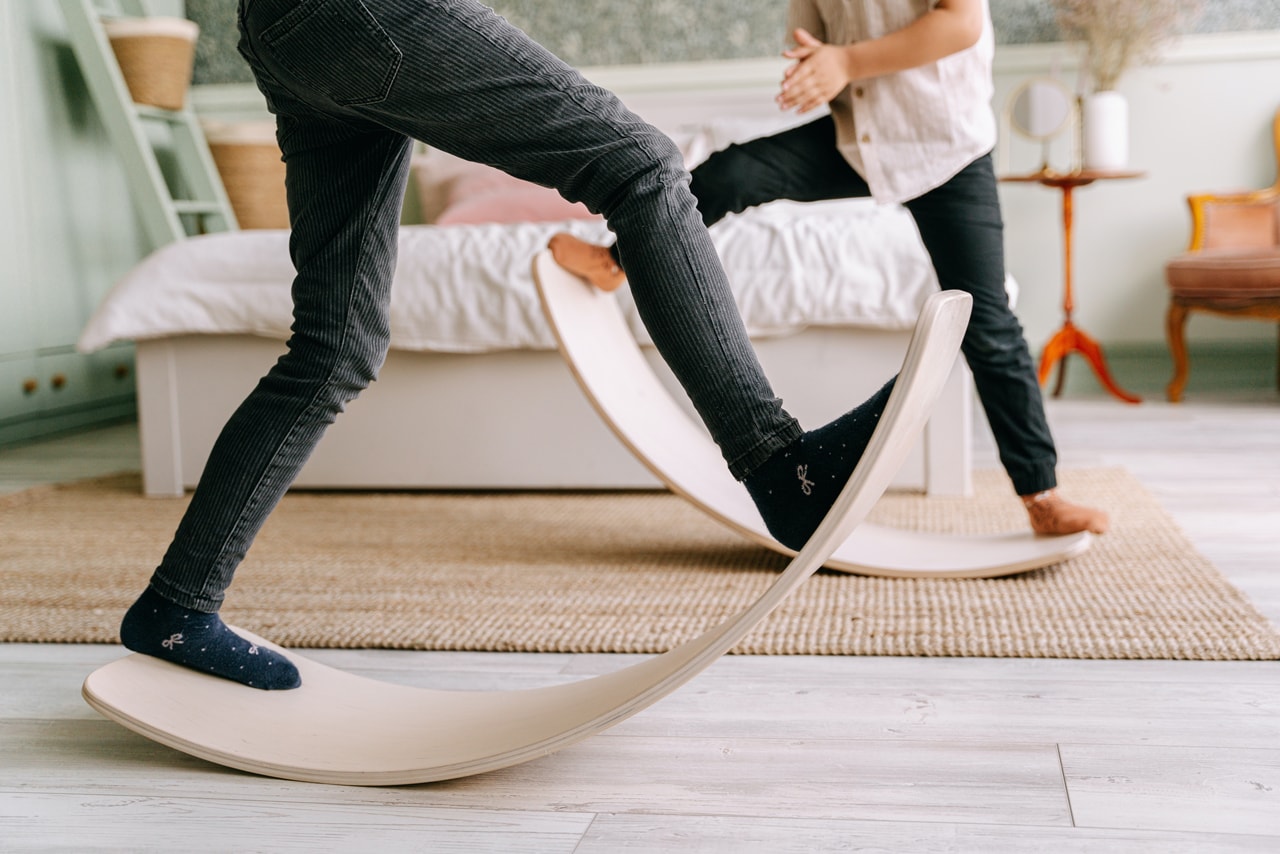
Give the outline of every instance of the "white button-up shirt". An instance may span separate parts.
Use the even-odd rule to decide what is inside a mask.
[[[984,0],[984,27],[975,45],[930,64],[896,73],[855,81],[829,104],[837,129],[837,144],[844,157],[869,185],[873,198],[882,203],[902,202],[917,197],[944,183],[977,158],[995,148],[997,128],[991,102],[993,96],[992,67],[994,36],[988,5]],[[800,26],[825,43],[843,45],[876,38],[905,27],[935,5],[936,0],[790,0],[788,35]]]

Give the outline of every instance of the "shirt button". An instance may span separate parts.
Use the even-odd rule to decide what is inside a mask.
[[[859,98],[863,97],[864,91],[862,87],[857,87],[854,91],[855,96]]]
[[[870,138],[869,134],[864,133],[861,138],[861,142],[866,143],[870,143]]]

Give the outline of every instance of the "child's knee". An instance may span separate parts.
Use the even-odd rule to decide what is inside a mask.
[[[618,149],[605,155],[583,192],[581,200],[591,209],[609,219],[625,213],[629,206],[650,204],[668,193],[688,194],[688,174],[680,150],[669,138],[657,131],[651,130],[630,136]]]

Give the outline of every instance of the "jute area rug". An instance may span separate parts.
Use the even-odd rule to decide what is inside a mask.
[[[274,513],[238,573],[222,612],[228,621],[287,646],[505,651],[655,653],[690,638],[751,604],[788,561],[740,539],[671,494],[632,492],[571,494],[291,493]],[[879,579],[823,572],[806,581],[735,653],[1229,660],[1280,658],[1280,634],[1190,543],[1144,488],[1122,469],[1065,471],[1062,485],[1074,497],[1110,511],[1114,529],[1083,556],[1061,565],[1002,579],[960,581]],[[0,640],[8,642],[116,642],[119,616],[144,585],[171,537],[187,501],[143,498],[137,475],[128,474],[0,497]],[[978,473],[973,499],[936,499],[908,493],[885,496],[874,510],[874,521],[906,528],[963,533],[1020,530],[1026,520],[1002,473]]]

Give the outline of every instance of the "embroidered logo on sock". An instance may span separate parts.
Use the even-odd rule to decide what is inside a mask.
[[[259,655],[259,650],[256,645],[250,645],[248,650],[248,654],[253,655]]]
[[[184,643],[184,639],[182,633],[174,633],[169,637],[161,642],[162,647],[171,650],[175,649],[175,645],[180,645]]]
[[[800,482],[800,487],[803,494],[808,495],[812,493],[813,482],[807,478],[807,465],[799,465],[796,470],[797,476]]]

